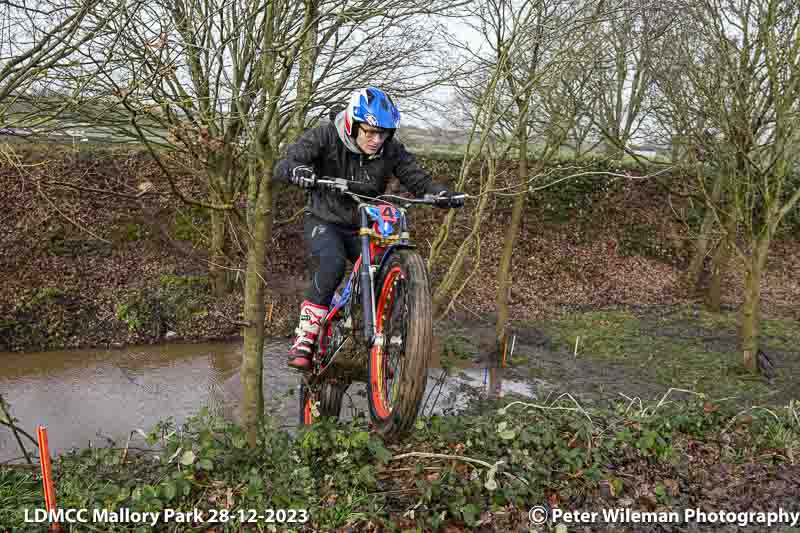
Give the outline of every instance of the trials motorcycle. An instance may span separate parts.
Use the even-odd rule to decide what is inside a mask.
[[[366,382],[370,416],[373,428],[385,440],[398,440],[413,427],[426,386],[429,360],[433,345],[431,292],[428,273],[424,261],[410,240],[406,211],[412,205],[432,205],[451,208],[450,199],[429,195],[416,200],[392,195],[382,195],[374,198],[363,195],[363,184],[345,179],[322,177],[314,185],[349,195],[358,202],[361,252],[343,289],[336,292],[325,317],[321,321],[312,368],[302,374],[299,390],[299,419],[301,425],[311,424],[318,416],[339,417],[345,391],[353,381]]]

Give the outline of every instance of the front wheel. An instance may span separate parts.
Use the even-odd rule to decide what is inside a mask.
[[[371,418],[376,431],[386,440],[397,440],[413,427],[426,386],[429,359],[432,348],[432,314],[430,288],[424,262],[418,254],[409,249],[395,251],[383,266],[377,279],[376,288],[380,291],[376,307],[376,332],[383,343],[376,343],[370,352],[368,394]]]

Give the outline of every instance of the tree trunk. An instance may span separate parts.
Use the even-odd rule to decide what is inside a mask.
[[[730,259],[736,228],[736,217],[730,216],[727,222],[727,230],[714,254],[712,261],[711,273],[711,277],[706,300],[706,305],[709,311],[716,313],[721,312],[721,291],[722,279],[727,269]]]
[[[258,425],[263,416],[263,356],[265,309],[264,297],[265,289],[264,281],[266,257],[266,246],[271,238],[272,222],[272,196],[271,183],[272,159],[262,164],[259,189],[255,206],[255,213],[251,230],[253,237],[248,246],[247,268],[245,282],[244,320],[248,324],[244,329],[244,349],[241,370],[241,377],[243,388],[242,423],[247,433],[249,446],[254,448],[257,444]],[[251,180],[259,179],[251,175]]]
[[[671,138],[671,160],[672,164],[677,164],[681,162],[685,153],[685,137],[681,134],[674,134]]]
[[[614,143],[608,140],[605,149],[605,156],[611,161],[618,162],[622,161],[625,152],[621,149]],[[622,142],[621,140],[618,142]]]
[[[759,285],[760,277],[760,273],[755,265],[752,264],[748,266],[745,289],[745,298],[741,313],[741,337],[744,367],[749,371],[754,373],[757,372],[756,357],[759,345],[759,329],[760,315],[759,311],[760,301],[760,289]]]
[[[746,272],[744,302],[741,309],[740,322],[740,330],[744,367],[749,371],[754,373],[758,371],[756,358],[759,349],[760,335],[760,280],[770,242],[770,236],[762,236],[754,247]]]
[[[711,266],[710,281],[705,301],[707,310],[714,313],[719,313],[721,310],[721,282],[723,272],[729,258],[729,246],[727,238],[723,238],[720,243],[713,257]]]
[[[489,369],[489,378],[488,389],[487,393],[490,398],[498,398],[502,390],[503,375],[502,375],[503,369],[498,369],[497,367],[493,367]]]
[[[497,316],[496,327],[496,336],[497,340],[495,358],[491,366],[497,366],[502,356],[506,338],[506,328],[509,318],[509,309],[508,300],[511,277],[510,273],[514,246],[519,230],[528,189],[523,188],[520,192],[514,196],[510,223],[506,229],[503,249],[498,270],[498,285],[496,297]],[[527,179],[528,173],[527,128],[523,127],[519,137],[520,153],[518,168],[518,184],[524,184]]]
[[[226,216],[224,212],[215,210],[211,210],[211,244],[209,270],[209,279],[213,295],[219,297],[225,296],[230,290],[227,272],[225,268],[226,258],[224,250],[226,242]]]
[[[696,241],[695,248],[690,263],[684,276],[684,285],[686,288],[686,294],[690,296],[695,294],[698,289],[698,283],[708,249],[710,238],[710,234],[713,228],[715,220],[714,209],[706,207],[703,221]],[[715,180],[711,195],[711,201],[714,205],[718,205],[721,198],[726,178],[720,173]]]

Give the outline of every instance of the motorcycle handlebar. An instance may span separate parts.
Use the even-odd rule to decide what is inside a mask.
[[[367,184],[341,178],[326,177],[316,179],[316,186],[331,190],[336,190],[342,193],[350,193],[362,196],[368,196],[375,190]],[[375,199],[386,198],[393,198],[404,203],[433,205],[443,207],[448,207],[451,198],[464,200],[467,196],[461,192],[461,194],[443,198],[430,194],[426,194],[422,198],[412,199],[391,195],[380,195]]]

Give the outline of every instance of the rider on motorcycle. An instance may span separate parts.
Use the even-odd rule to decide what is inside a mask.
[[[429,174],[418,165],[415,159],[394,136],[400,121],[400,114],[388,94],[374,87],[368,87],[353,92],[346,108],[337,114],[332,122],[306,131],[296,143],[288,146],[285,158],[276,164],[274,179],[286,181],[309,190],[305,212],[304,236],[316,265],[311,282],[301,306],[295,340],[288,353],[288,366],[305,371],[311,368],[313,352],[321,321],[327,311],[336,289],[343,278],[346,266],[345,259],[354,262],[361,253],[357,232],[359,222],[357,204],[352,198],[329,190],[315,189],[317,176],[329,176],[358,181],[372,189],[371,197],[384,194],[388,176],[396,176],[405,187],[417,197],[432,194],[440,197],[440,207],[461,207],[464,198],[450,192],[443,185],[433,182]]]

